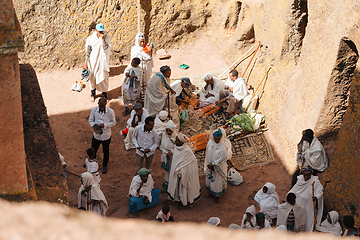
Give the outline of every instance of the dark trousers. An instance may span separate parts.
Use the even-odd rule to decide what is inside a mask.
[[[103,141],[99,140],[98,140],[93,137],[92,140],[92,146],[95,150],[95,156],[94,156],[96,159],[96,154],[99,148],[100,144],[102,145],[103,153],[104,153],[103,162],[103,166],[107,166],[109,161],[109,146],[111,142],[111,137],[108,139]]]

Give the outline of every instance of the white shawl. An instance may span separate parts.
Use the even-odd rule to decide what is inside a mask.
[[[153,116],[157,114],[164,108],[166,96],[168,91],[164,84],[162,82],[161,78],[155,74],[150,78],[150,79],[147,85],[145,93],[144,106],[149,112],[149,116]],[[158,73],[160,74],[164,77],[168,84],[169,80],[167,79],[166,79],[162,73]]]
[[[148,176],[147,182],[145,183],[143,183],[143,185],[140,190],[139,193],[137,191],[140,186],[140,184],[142,181],[140,176],[138,175],[134,176],[131,183],[129,190],[129,195],[133,197],[146,196],[147,196],[150,202],[152,201],[152,197],[151,192],[154,187],[154,182],[152,177],[150,173]]]
[[[321,232],[331,233],[337,235],[337,236],[341,236],[342,232],[342,229],[340,223],[338,222],[339,218],[339,214],[335,211],[332,211],[328,213],[330,216],[331,222],[333,223],[329,223],[327,219],[324,220],[320,225],[321,226],[317,226],[317,230]]]
[[[157,114],[154,121],[154,125],[153,130],[157,132],[159,139],[161,135],[165,130],[165,127],[167,123],[167,120],[163,121],[159,118],[158,114]]]
[[[105,50],[104,51],[104,46],[102,38],[98,38],[97,36],[97,32],[95,31],[92,35],[87,38],[85,47],[85,51],[87,51],[88,46],[91,46],[92,50],[91,51],[90,57],[88,62],[88,66],[90,70],[94,75],[96,79],[96,84],[98,84],[105,80],[107,80],[108,76],[103,73],[105,72],[109,72],[110,71],[109,66],[109,60],[111,48],[111,44],[110,41],[111,37],[110,36],[106,34],[105,36],[105,40],[109,45],[109,47]]]
[[[305,209],[297,203],[294,204],[296,205],[291,205],[291,204],[287,202],[278,206],[277,222],[276,225],[278,227],[284,225],[282,226],[287,226],[287,224],[288,216],[291,210],[293,210],[295,221],[294,231],[297,232],[304,231],[305,229]]]
[[[139,40],[141,39],[145,39],[142,33],[138,33],[135,38],[135,47],[134,45],[131,49],[131,59],[137,57],[142,61],[150,60],[151,59],[150,55],[149,55],[143,51],[143,46],[142,48],[139,44]]]
[[[248,89],[247,84],[243,78],[239,78],[235,80],[233,90],[233,96],[239,101],[243,100],[249,93]]]
[[[171,88],[176,92],[175,97],[178,97],[181,93],[183,89],[183,87],[181,85],[181,80],[177,80],[175,81],[171,84]]]
[[[297,182],[290,191],[296,194],[296,203],[304,207],[305,211],[305,220],[306,224],[305,229],[306,232],[312,232],[314,224],[314,211],[312,197],[312,183],[315,182],[314,187],[314,195],[317,199],[318,203],[318,209],[317,213],[316,218],[317,225],[321,223],[324,202],[323,197],[323,187],[320,182],[317,176],[313,176],[307,181],[305,181],[303,175],[297,176]]]
[[[259,203],[260,207],[260,211],[267,215],[272,219],[276,218],[277,216],[279,202],[279,198],[277,193],[275,191],[275,185],[269,182],[264,185],[268,188],[267,194],[263,192],[263,187],[257,192],[254,198],[255,201]]]
[[[168,193],[173,199],[177,201],[181,201],[185,207],[188,203],[192,203],[200,196],[200,192],[201,188],[199,183],[198,168],[197,160],[194,154],[191,149],[186,143],[181,146],[175,146],[170,174],[169,178]]]
[[[83,183],[79,189],[78,196],[78,207],[85,207],[88,211],[87,207],[88,207],[86,196],[86,191],[85,194],[82,193],[87,187],[91,186],[90,195],[90,200],[92,200],[101,201],[97,204],[99,204],[99,209],[97,209],[101,211],[97,212],[101,215],[105,215],[108,210],[108,204],[106,199],[98,184],[94,181],[93,177],[90,173],[86,172],[85,172],[81,174],[82,178],[82,183]]]
[[[134,79],[134,87],[132,88],[139,89],[140,85],[140,81],[142,76],[142,70],[139,66],[137,67],[133,67],[130,63],[126,68],[124,71],[123,88],[124,90],[128,90],[129,89],[130,81],[130,77],[127,77],[126,74],[127,73],[130,75],[132,75],[133,72],[137,78]]]
[[[161,156],[161,161],[166,163],[167,162],[166,155],[170,151],[174,153],[175,143],[175,136],[174,131],[170,137],[165,130],[161,135],[161,140],[160,147],[159,147],[163,154]]]
[[[302,151],[301,155],[302,157],[305,161],[303,167],[305,167],[309,165],[314,169],[321,172],[325,170],[328,166],[328,160],[326,156],[326,153],[320,141],[314,136],[313,135],[313,139],[310,145],[310,147],[308,141],[303,141],[302,146]],[[302,164],[301,159],[298,159],[298,164],[300,168]]]
[[[223,89],[223,82],[220,80],[214,77],[213,76],[214,83],[212,89],[210,85],[205,91],[206,82],[205,82],[200,91],[200,101],[204,101],[209,102],[213,104],[220,99],[220,94]],[[210,93],[214,95],[213,97],[205,98],[205,96],[209,93]]]
[[[149,115],[148,111],[146,110],[148,109],[143,108],[143,112],[141,117],[141,121],[137,123],[139,124],[137,125],[143,125],[145,124],[145,120]],[[136,112],[137,111],[133,110],[132,109],[130,117],[127,122],[127,128],[130,128],[134,117],[135,117]],[[135,121],[138,121],[138,119],[135,119]],[[138,118],[137,115],[136,118]]]
[[[242,222],[241,224],[241,228],[249,229],[253,229],[253,227],[249,224],[251,223],[247,222],[245,224],[245,219],[247,218],[247,214],[246,213],[250,213],[253,217],[250,220],[254,227],[256,226],[256,219],[255,215],[256,213],[256,209],[254,205],[252,205],[246,209],[246,212],[243,216]]]

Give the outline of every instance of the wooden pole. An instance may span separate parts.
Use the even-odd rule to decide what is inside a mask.
[[[168,107],[168,118],[171,119],[170,108],[170,91],[167,92],[168,103],[167,101]]]
[[[258,46],[253,54],[253,55],[244,71],[242,75],[242,78],[244,78],[246,72],[252,61],[256,54],[258,50],[262,45],[260,41],[259,40],[259,45]]]
[[[137,21],[138,29],[138,33],[141,32],[141,10],[140,12],[141,7],[141,3],[140,1],[142,0],[137,0]]]
[[[313,231],[317,230],[316,229],[316,212],[315,210],[316,202],[313,200],[314,217],[314,222]],[[312,184],[312,198],[316,197],[314,195],[314,188],[315,180]]]
[[[229,67],[221,74],[218,77],[219,79],[230,70],[234,66],[244,57],[250,52],[252,51],[255,46],[257,46],[256,44],[254,45],[244,54],[239,58]],[[257,43],[260,45],[262,45],[260,41]]]
[[[255,94],[260,86],[267,75],[271,68],[270,66],[269,68],[265,74],[263,78],[256,89],[252,95],[252,96],[244,111],[244,113],[246,112],[248,108],[251,103],[252,100],[255,95]]]

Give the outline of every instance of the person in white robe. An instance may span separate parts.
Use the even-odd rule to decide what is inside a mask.
[[[175,132],[176,126],[173,122],[172,120],[169,120],[166,125],[165,127],[165,131],[161,134],[160,141],[161,159],[162,164],[161,165],[164,170],[164,180],[162,190],[167,191],[169,180],[169,176],[172,163],[172,161],[175,145],[175,140],[176,136]]]
[[[266,220],[268,220],[271,224],[275,219],[276,221],[277,216],[279,201],[279,197],[275,190],[275,185],[269,182],[268,182],[257,192],[254,198],[254,200],[258,203],[260,207],[260,211],[265,214]]]
[[[141,168],[133,178],[130,186],[128,195],[130,199],[129,209],[132,214],[139,210],[150,207],[156,204],[160,201],[160,190],[155,188],[154,187],[154,183],[153,179],[151,175],[152,169]]]
[[[161,135],[165,130],[165,127],[168,121],[167,120],[168,115],[167,111],[162,110],[162,111],[158,112],[160,113],[156,115],[154,122],[154,129],[157,133],[158,135],[158,139],[160,139]]]
[[[226,133],[223,128],[219,128],[213,132],[210,136],[210,140],[207,144],[204,165],[204,171],[206,175],[205,182],[206,187],[210,192],[214,196],[218,198],[226,191],[227,187],[227,160],[231,159],[232,155],[231,143],[226,137]]]
[[[255,213],[256,215],[256,209],[254,205],[251,205],[251,206],[247,208],[245,214],[244,213],[241,225],[241,228],[246,229],[254,229],[256,225],[256,218]]]
[[[171,70],[169,66],[162,66],[159,73],[154,74],[149,81],[147,85],[145,95],[144,102],[144,106],[148,111],[150,116],[154,116],[159,113],[163,109],[165,105],[165,101],[167,96],[167,92],[169,91],[173,94],[175,94],[175,91],[171,89],[170,85],[169,84],[169,79],[171,75]]]
[[[107,211],[108,211],[108,204],[106,199],[98,184],[94,181],[92,174],[88,172],[85,172],[81,174],[81,180],[82,184],[80,188],[79,187],[78,198],[78,208],[80,208],[96,212],[98,215],[105,216]]]
[[[131,105],[134,106],[139,95],[140,87],[140,82],[142,75],[142,70],[139,66],[140,62],[140,58],[133,58],[130,63],[126,68],[124,71],[124,76],[122,90],[123,88],[123,100],[125,107],[125,109],[122,115],[125,116],[130,112],[129,104],[133,104]]]
[[[106,99],[108,97],[107,95],[109,83],[109,74],[110,70],[109,65],[109,60],[111,49],[111,44],[110,40],[111,38],[106,32],[103,24],[100,23],[96,25],[95,32],[90,36],[86,40],[85,50],[86,52],[86,58],[84,68],[86,70],[90,70],[90,80],[91,100],[95,102],[96,90],[97,90],[103,93],[103,95]]]
[[[323,211],[324,202],[323,195],[323,187],[319,180],[317,176],[313,176],[311,167],[307,167],[302,169],[303,174],[298,177],[296,183],[290,191],[296,194],[298,204],[304,207],[305,211],[305,232],[312,232],[314,228],[314,212],[315,210],[313,206],[313,202],[317,202],[317,206],[316,223],[317,225],[321,223]],[[312,184],[314,184],[314,198],[313,195]]]
[[[134,106],[129,119],[128,118],[127,125],[128,130],[125,140],[124,138],[125,148],[127,150],[135,148],[135,145],[133,144],[132,137],[135,127],[139,125],[143,125],[145,124],[145,120],[149,115],[147,109],[143,108],[141,104],[142,103],[136,103]]]
[[[317,231],[322,232],[329,233],[339,236],[343,235],[342,234],[342,230],[341,226],[339,222],[339,214],[335,211],[330,211],[327,216],[327,220],[326,218],[321,224],[317,226]]]
[[[192,84],[189,78],[187,77],[183,77],[179,80],[174,81],[171,85],[171,88],[176,92],[174,96],[176,101],[177,106],[178,105],[181,105],[182,103],[189,104],[189,100],[188,100],[181,96],[183,92],[187,97],[191,98],[190,97],[184,90],[186,88],[187,88],[192,85]]]
[[[189,145],[189,139],[184,133],[179,133],[176,138],[175,143],[175,148],[174,150],[172,164],[169,177],[169,183],[167,192],[169,197],[174,201],[181,202],[185,206],[188,204],[193,205],[200,197],[201,188],[199,182],[198,167],[197,160]]]
[[[92,148],[87,149],[87,153],[88,157],[85,161],[84,167],[85,166],[87,170],[87,172],[88,172],[92,174],[95,182],[99,184],[100,184],[101,179],[100,177],[100,173],[98,172],[99,166],[95,158],[94,159],[95,153],[95,149],[91,147]]]
[[[205,82],[200,91],[200,107],[204,107],[211,104],[215,104],[220,100],[220,96],[223,90],[224,86],[222,81],[214,77],[210,74],[206,74],[204,77]]]
[[[145,36],[142,34],[144,33],[138,32],[135,38],[135,44],[136,45],[131,48],[131,59],[135,58],[136,57],[140,59],[141,61],[140,67],[142,70],[141,86],[140,87],[142,94],[143,92],[146,87],[148,82],[151,77],[153,70],[154,62],[153,64],[152,53],[152,45],[147,46],[148,50],[147,54],[144,50],[144,48],[146,44],[145,40]]]

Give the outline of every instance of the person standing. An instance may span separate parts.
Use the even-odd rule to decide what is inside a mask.
[[[169,79],[171,75],[171,71],[170,67],[165,65],[160,68],[160,72],[153,75],[149,81],[147,86],[146,89],[144,101],[144,106],[149,112],[149,116],[154,116],[159,113],[163,109],[165,105],[165,101],[167,96],[167,92],[169,91],[173,94],[177,93],[170,87],[169,83]]]
[[[125,107],[125,109],[122,115],[125,116],[130,113],[129,103],[130,105],[131,103],[133,107],[134,106],[139,95],[140,87],[140,82],[142,75],[142,70],[139,66],[140,62],[140,58],[133,58],[130,64],[128,65],[124,71],[123,87],[123,100]]]
[[[145,160],[147,169],[150,169],[154,154],[155,151],[158,146],[158,140],[157,133],[153,130],[154,124],[154,118],[150,116],[145,119],[145,124],[137,126],[134,131],[132,137],[132,141],[136,148],[136,150],[135,176],[142,167],[144,160]]]
[[[84,70],[90,70],[90,81],[91,95],[91,99],[94,103],[96,94],[96,90],[101,91],[104,97],[107,98],[107,95],[109,83],[109,70],[110,72],[109,64],[109,60],[111,48],[110,36],[106,32],[103,24],[100,23],[96,25],[95,30],[92,35],[87,38],[85,48],[86,54],[86,58],[84,66]]]
[[[94,158],[96,158],[96,154],[100,145],[102,145],[103,153],[104,154],[103,161],[103,168],[102,173],[105,174],[107,173],[107,167],[109,160],[109,148],[111,141],[111,127],[115,126],[116,123],[114,111],[110,108],[106,106],[108,101],[103,97],[101,97],[98,102],[98,106],[93,108],[90,113],[89,122],[90,125],[94,130],[92,141],[92,146],[95,150]]]
[[[138,57],[141,61],[141,62],[140,66],[142,70],[142,79],[140,83],[141,84],[140,88],[141,90],[142,95],[145,87],[146,87],[149,80],[153,71],[153,66],[154,66],[152,58],[152,45],[147,45],[145,41],[145,36],[140,32],[136,35],[135,40],[135,44],[136,45],[131,48],[131,59]]]
[[[199,181],[197,160],[189,145],[188,146],[189,138],[182,133],[179,133],[176,138],[175,143],[175,147],[173,155],[172,164],[170,171],[168,190],[167,191],[169,197],[174,201],[180,202],[185,206],[188,204],[192,205],[200,198],[200,194],[201,190]]]

